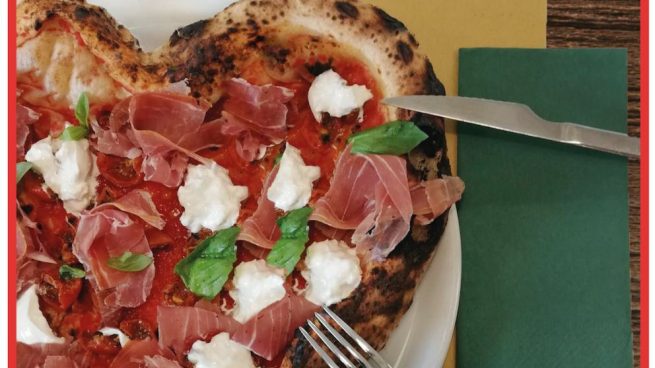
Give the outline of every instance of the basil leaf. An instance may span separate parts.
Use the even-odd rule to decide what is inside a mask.
[[[310,207],[305,207],[291,211],[285,216],[277,220],[278,227],[280,228],[281,236],[267,256],[267,263],[273,266],[285,269],[289,275],[292,272],[305,249],[305,245],[309,241],[308,224],[308,218],[312,211]]]
[[[33,164],[29,162],[20,162],[16,164],[16,183],[18,184],[23,177],[33,166]]]
[[[76,141],[85,138],[88,134],[88,128],[83,126],[79,125],[77,126],[67,126],[62,133],[59,138],[66,141]]]
[[[77,268],[65,264],[60,267],[59,272],[60,278],[63,280],[67,280],[84,278],[86,276],[86,272],[84,270]]]
[[[409,152],[423,141],[429,137],[412,122],[400,121],[394,121],[383,125],[356,133],[349,137],[348,142],[352,144],[351,153],[403,155]]]
[[[309,207],[304,207],[299,209],[293,210],[286,215],[277,220],[278,227],[279,227],[283,237],[296,237],[298,233],[298,235],[303,234],[308,232],[307,227],[308,219],[312,212],[312,209]]]
[[[175,267],[175,273],[179,275],[183,281],[186,287],[196,295],[208,299],[212,299],[220,292],[233,268],[233,265],[236,260],[236,238],[241,230],[235,226],[230,228],[220,231],[211,237],[206,239],[201,243],[186,257],[177,263]]]
[[[75,112],[75,116],[79,123],[83,127],[88,128],[88,123],[89,103],[88,98],[85,92],[82,92],[79,97],[76,105]]]
[[[300,259],[302,254],[305,249],[305,245],[309,239],[307,235],[306,237],[302,237],[287,239],[282,238],[277,241],[267,257],[266,260],[269,265],[284,269],[286,270],[287,274],[291,273]]]
[[[153,258],[144,254],[133,253],[126,250],[121,256],[109,258],[107,262],[108,266],[114,269],[126,272],[138,272],[143,270],[149,266],[153,262]]]

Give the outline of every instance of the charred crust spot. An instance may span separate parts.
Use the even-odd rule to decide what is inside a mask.
[[[291,351],[291,357],[292,355],[291,363],[292,368],[305,368],[309,359],[310,347],[307,341],[301,333],[299,329],[297,329],[295,335],[295,339],[296,343],[293,347]]]
[[[406,42],[402,41],[398,41],[396,45],[398,53],[398,54],[404,63],[407,64],[411,63],[413,59],[414,54],[411,48]]]
[[[425,85],[425,91],[427,94],[442,95],[446,94],[445,88],[441,82],[440,82],[435,73],[432,65],[430,61],[426,60],[425,70],[426,72],[424,83]]]
[[[417,47],[419,46],[419,45],[413,34],[410,33],[409,36],[409,40],[411,44]]]
[[[75,8],[74,12],[74,16],[76,20],[80,20],[81,21],[85,19],[90,15],[90,11],[86,8],[82,6],[79,6]]]
[[[41,20],[37,18],[34,23],[34,30],[38,31],[42,26],[43,25]]]
[[[418,128],[428,135],[428,138],[419,144],[415,149],[420,151],[428,157],[435,157],[438,151],[445,147],[445,137],[443,125],[443,121],[441,118],[437,118],[421,113],[417,113],[410,119]]]
[[[166,77],[170,83],[174,83],[179,81],[185,78],[185,72],[183,67],[179,66],[169,66],[165,74]]]
[[[275,60],[277,63],[282,64],[286,63],[287,59],[291,52],[289,49],[280,47],[275,47],[271,45],[264,47],[263,51],[266,56]]]
[[[257,31],[261,28],[260,27],[256,20],[252,18],[248,18],[247,22],[246,20],[246,25],[256,32]]]
[[[333,59],[331,57],[326,63],[316,62],[313,64],[305,64],[305,68],[306,68],[308,72],[315,76],[317,76],[328,70],[332,68]]]
[[[391,16],[383,10],[377,7],[373,8],[379,19],[384,28],[390,31],[400,31],[408,29],[402,22]]]
[[[359,17],[359,11],[356,6],[349,2],[343,1],[337,1],[335,4],[336,9],[342,14],[346,16],[351,18],[356,19]]]
[[[189,39],[201,34],[208,22],[208,20],[201,20],[180,28],[179,28],[170,36],[169,41],[170,45],[173,46],[182,39]]]

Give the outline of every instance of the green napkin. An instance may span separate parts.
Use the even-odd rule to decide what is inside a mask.
[[[457,368],[570,367],[632,367],[630,320],[627,161],[624,157],[459,123],[458,175],[466,181],[466,190],[459,209],[462,244],[462,275],[461,298],[457,326]],[[459,77],[459,95],[527,103],[538,115],[553,121],[568,121],[621,132],[626,132],[627,106],[626,51],[615,49],[532,50],[524,49],[465,49],[460,52]]]

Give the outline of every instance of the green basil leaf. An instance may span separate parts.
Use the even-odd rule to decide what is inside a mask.
[[[121,256],[109,258],[107,262],[108,266],[114,269],[126,272],[138,272],[143,270],[149,266],[153,262],[153,258],[144,254],[133,253],[128,251],[122,254]]]
[[[86,272],[84,270],[77,268],[65,264],[60,267],[59,272],[60,278],[63,280],[67,280],[84,278],[86,276]]]
[[[85,138],[88,134],[88,128],[83,126],[79,125],[77,126],[67,126],[62,133],[59,138],[66,141],[76,141]]]
[[[20,162],[16,164],[16,183],[19,183],[20,181],[27,172],[33,167],[32,163],[28,162]]]
[[[183,281],[186,287],[196,295],[208,299],[213,299],[221,290],[226,282],[236,260],[236,239],[241,229],[235,226],[218,232],[211,237],[206,239],[201,243],[186,257],[177,263],[175,267],[175,273],[179,275]]]
[[[76,105],[75,112],[75,116],[79,123],[83,127],[88,128],[88,124],[89,104],[88,98],[85,92],[82,92],[79,97]]]
[[[305,249],[305,246],[309,240],[308,225],[308,219],[312,211],[310,207],[304,207],[290,212],[276,221],[280,229],[281,236],[267,256],[267,263],[273,266],[285,269],[289,275],[292,272]]]
[[[394,121],[380,126],[362,131],[352,135],[348,140],[352,145],[351,153],[402,155],[409,152],[423,141],[429,137],[412,122],[400,121]]]
[[[308,219],[312,212],[312,209],[309,207],[305,207],[290,211],[288,214],[282,217],[277,220],[278,227],[279,227],[283,237],[289,238],[296,237],[296,234],[300,234],[307,233],[307,227]]]
[[[285,269],[288,275],[293,271],[301,256],[305,249],[305,245],[309,240],[308,235],[304,237],[301,237],[288,239],[282,238],[278,240],[266,258],[267,263],[272,266]]]

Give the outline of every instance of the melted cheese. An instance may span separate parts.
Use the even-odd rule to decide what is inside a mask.
[[[235,268],[233,281],[234,289],[230,291],[230,296],[235,300],[235,307],[233,311],[233,318],[241,323],[245,323],[259,312],[275,302],[283,298],[286,293],[284,286],[284,271],[271,267],[263,260],[253,260],[255,261],[244,262],[240,264]]]
[[[178,190],[178,198],[185,211],[180,218],[181,223],[194,233],[199,231],[203,227],[213,231],[217,231],[228,228],[235,224],[238,217],[242,201],[248,197],[248,191],[247,187],[233,185],[227,171],[222,167],[214,163],[208,165],[189,165],[184,184]]]
[[[65,342],[64,338],[56,336],[50,327],[39,307],[38,297],[36,291],[37,285],[32,285],[25,291],[21,295],[17,302],[16,317],[16,323],[17,341],[27,344],[34,344],[63,343]]]
[[[89,142],[86,138],[75,141],[64,141],[47,137],[32,145],[25,156],[25,160],[32,163],[36,171],[42,175],[46,185],[59,196],[68,212],[78,214],[87,207],[95,195],[96,191],[98,171],[95,158],[89,149]]]
[[[228,333],[223,332],[216,335],[207,343],[201,340],[194,342],[187,356],[188,360],[193,363],[195,368],[254,368],[255,366],[250,353],[248,349],[230,339]]]
[[[320,122],[322,113],[326,112],[333,117],[342,117],[356,110],[360,110],[359,121],[363,119],[363,104],[374,96],[364,85],[356,85],[348,86],[346,81],[338,74],[332,70],[328,70],[316,77],[309,88],[308,95],[308,101],[312,112],[317,122]]]
[[[357,287],[361,281],[361,274],[360,261],[356,254],[355,250],[350,248],[343,242],[335,240],[327,240],[314,243],[308,247],[305,262],[307,269],[301,273],[307,281],[308,287],[305,293],[305,297],[314,304],[321,305],[330,305],[338,302],[349,296]]]
[[[287,143],[286,147],[279,164],[279,169],[273,182],[267,192],[267,196],[275,205],[275,207],[285,211],[289,211],[303,207],[307,204],[310,198],[312,191],[313,182],[320,177],[320,168],[315,166],[307,166],[300,155],[300,151],[296,148]]]

